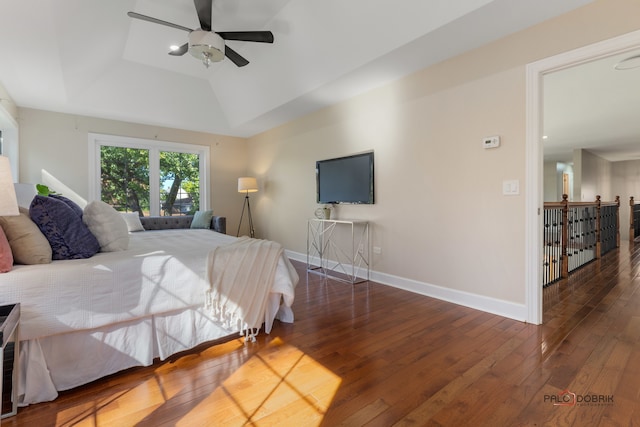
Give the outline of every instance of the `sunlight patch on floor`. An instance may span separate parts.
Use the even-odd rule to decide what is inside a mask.
[[[116,393],[108,397],[94,400],[86,405],[84,410],[80,410],[77,406],[58,412],[55,426],[72,426],[76,427],[95,426],[130,425],[134,425],[152,413],[170,398],[167,394],[153,378],[133,388]],[[146,402],[144,406],[136,406],[139,401]]]
[[[178,422],[176,426],[211,425],[244,425],[248,423],[255,425],[285,425],[292,422],[296,425],[314,426],[320,424],[340,385],[341,379],[298,349],[276,338],[231,375],[225,382]]]
[[[167,421],[176,426],[213,425],[219,426],[252,425],[292,425],[319,426],[341,383],[341,378],[330,371],[300,350],[276,337],[229,375],[221,385],[200,399],[199,394],[208,387],[214,387],[215,380],[207,377],[208,365],[194,355],[186,355],[181,358],[180,365],[169,363],[158,366],[151,377],[133,387],[119,390],[117,385],[109,386],[117,390],[105,396],[96,396],[86,403],[59,410],[56,420],[56,426],[93,427],[131,425],[148,422],[158,416],[157,411],[167,412],[168,405],[174,405],[186,395],[195,396],[200,402],[185,414],[180,415],[180,403],[170,412]],[[231,353],[246,345],[239,339],[204,350],[210,360],[220,364],[218,357]],[[185,375],[184,369],[203,370],[199,375]],[[173,416],[179,417],[179,421],[169,420]]]

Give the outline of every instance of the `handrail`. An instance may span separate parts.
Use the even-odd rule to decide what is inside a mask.
[[[603,202],[597,195],[595,202],[569,202],[568,195],[564,194],[562,202],[544,202],[544,257],[543,286],[547,286],[559,279],[568,277],[570,272],[601,256],[620,245],[619,220],[619,213],[620,199],[618,195],[614,202]]]

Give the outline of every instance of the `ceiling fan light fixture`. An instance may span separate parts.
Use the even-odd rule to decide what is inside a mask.
[[[189,53],[193,56],[201,60],[207,68],[212,62],[218,62],[223,60],[225,56],[225,44],[223,39],[216,33],[202,30],[194,30],[189,35]]]

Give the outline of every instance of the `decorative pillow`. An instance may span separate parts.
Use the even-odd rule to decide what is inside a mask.
[[[4,232],[1,226],[0,229],[0,273],[5,273],[11,271],[13,264],[13,257],[10,245]]]
[[[194,216],[190,228],[195,229],[211,229],[211,222],[213,215],[213,210],[207,210],[205,211],[197,211]]]
[[[124,213],[121,213],[121,215],[125,221],[128,231],[128,232],[132,232],[145,231],[145,229],[140,220],[139,214],[135,212],[128,212]]]
[[[20,216],[12,216],[0,217],[0,226],[3,228],[12,251],[13,259],[16,264],[46,264],[52,262],[52,250],[48,241],[33,221],[29,218],[28,211],[24,208],[20,207]]]
[[[98,200],[90,202],[85,208],[82,219],[92,233],[98,241],[102,252],[107,252],[127,250],[129,242],[129,237],[127,225],[123,217],[112,207],[104,202]]]
[[[77,216],[82,217],[83,215],[83,209],[77,204],[71,200],[63,196],[55,194],[51,194],[48,196],[64,202],[66,204],[75,212]]]
[[[89,258],[100,250],[100,245],[98,241],[74,209],[65,202],[57,198],[37,195],[32,202],[29,210],[31,218],[49,241],[52,251],[52,259],[57,260],[68,259]]]

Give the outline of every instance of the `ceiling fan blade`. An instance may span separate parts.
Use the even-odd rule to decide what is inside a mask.
[[[256,42],[269,43],[273,43],[274,39],[273,35],[271,31],[232,31],[230,32],[217,32],[223,39],[228,40],[234,40]]]
[[[177,49],[169,52],[169,55],[176,56],[181,56],[187,53],[189,47],[188,43],[185,43]]]
[[[200,24],[200,29],[207,31],[211,31],[212,4],[213,0],[194,0],[194,2]]]
[[[129,17],[163,25],[174,28],[189,32],[193,30],[192,29],[176,24],[165,21],[155,18],[144,15],[134,12],[129,11],[127,14]]]
[[[241,67],[245,66],[250,62],[247,60],[230,47],[225,45],[225,53],[226,57],[230,59],[236,66]]]

